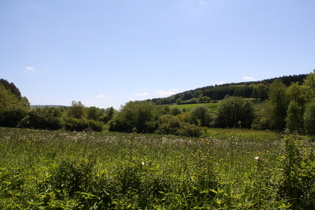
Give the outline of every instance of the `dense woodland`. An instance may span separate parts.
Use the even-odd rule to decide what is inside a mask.
[[[201,136],[207,127],[229,128],[268,129],[282,131],[287,128],[292,132],[314,135],[315,131],[314,125],[315,121],[315,71],[307,75],[295,75],[253,82],[235,83],[205,87],[176,94],[170,97],[140,101],[130,101],[118,111],[112,107],[105,109],[94,107],[86,107],[80,102],[73,101],[71,107],[39,107],[31,108],[27,98],[22,96],[19,90],[14,84],[4,79],[0,79],[0,126],[42,129],[62,129],[74,131],[100,131],[105,130],[125,132],[153,133],[192,136]],[[199,103],[189,112],[176,107],[170,108],[169,104],[180,104]],[[210,112],[207,106],[201,103],[219,103],[217,112]],[[255,103],[264,104],[258,110]]]

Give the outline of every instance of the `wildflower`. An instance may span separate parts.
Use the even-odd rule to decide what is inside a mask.
[[[141,163],[144,167],[145,164],[143,160]]]
[[[257,156],[256,155],[255,160],[258,160],[260,158]]]

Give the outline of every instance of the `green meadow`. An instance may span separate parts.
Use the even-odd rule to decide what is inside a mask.
[[[216,112],[217,108],[219,104],[220,103],[201,103],[197,104],[182,104],[176,105],[178,104],[170,105],[170,108],[178,107],[179,108],[182,110],[184,110],[188,112],[193,108],[200,105],[206,105],[209,109],[212,112]]]
[[[273,209],[299,207],[311,207],[314,203],[314,183],[309,181],[314,178],[314,157],[311,149],[313,145],[307,141],[291,135],[283,136],[274,132],[233,129],[208,129],[205,135],[201,138],[194,138],[149,134],[141,134],[135,133],[129,134],[110,132],[103,133],[91,132],[75,132],[35,130],[11,128],[0,128],[0,209],[7,209]],[[304,191],[297,195],[305,197],[292,198],[295,194],[284,193],[300,190]],[[294,169],[294,174],[289,173],[288,168]],[[286,182],[293,179],[294,183]],[[298,184],[295,180],[301,180]],[[298,159],[299,163],[293,162]]]
[[[184,110],[188,112],[192,109],[197,106],[204,105],[208,107],[211,113],[212,112],[216,112],[218,107],[220,103],[219,102],[217,103],[206,103],[190,104],[176,104],[170,105],[170,107],[171,109],[175,107],[177,107],[183,111]],[[255,108],[259,110],[265,106],[265,103],[263,102],[255,102],[254,104]]]

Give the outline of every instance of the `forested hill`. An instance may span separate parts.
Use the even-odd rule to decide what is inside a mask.
[[[302,74],[300,75],[296,75],[284,76],[276,78],[267,79],[259,81],[246,82],[234,83],[229,83],[220,85],[216,85],[208,86],[175,94],[171,96],[163,98],[159,98],[149,99],[148,102],[153,102],[157,104],[169,104],[176,103],[180,104],[201,103],[205,103],[224,99],[225,96],[237,96],[245,98],[253,98],[259,100],[264,100],[268,98],[268,93],[269,85],[275,80],[281,80],[287,87],[292,83],[297,82],[302,83],[308,74]]]

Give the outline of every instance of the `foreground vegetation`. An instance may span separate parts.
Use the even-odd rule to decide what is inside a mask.
[[[193,138],[148,134],[132,134],[112,133],[50,131],[8,128],[0,128],[0,193],[0,209],[188,209],[241,209],[312,208],[315,204],[314,193],[315,165],[313,145],[307,141],[291,135],[281,136],[276,133],[264,131],[209,129],[202,138]]]

